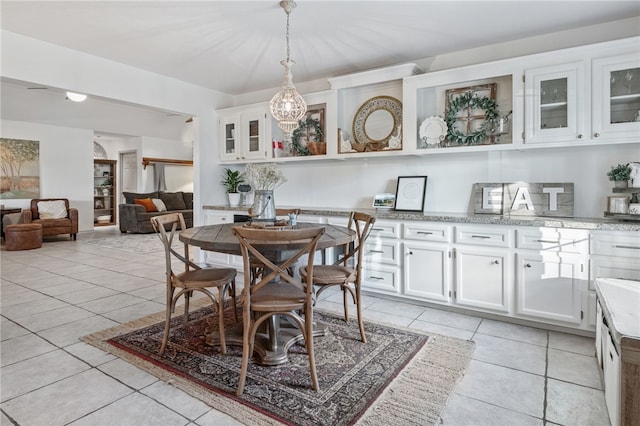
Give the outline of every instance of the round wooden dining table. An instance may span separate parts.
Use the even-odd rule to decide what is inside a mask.
[[[240,244],[237,238],[232,234],[232,227],[243,226],[243,223],[227,223],[225,224],[211,225],[189,228],[182,231],[179,235],[179,239],[184,243],[198,247],[204,250],[219,252],[236,255],[241,255]],[[320,239],[317,245],[317,250],[325,249],[350,243],[355,239],[355,231],[343,226],[329,224],[309,223],[297,223],[296,229],[301,229],[319,227],[325,227],[325,232]],[[280,251],[290,249],[284,244],[266,244],[265,250]],[[282,229],[287,229],[287,227],[282,227]]]
[[[287,352],[290,346],[303,339],[301,331],[285,317],[280,319],[273,316],[273,321],[267,321],[269,327],[256,334],[254,349],[260,363],[264,365],[278,365],[288,362]],[[241,223],[226,223],[228,224],[209,225],[191,228],[181,231],[178,238],[182,242],[206,250],[241,256],[239,239],[232,234],[232,228],[245,225]],[[325,232],[316,245],[318,250],[344,245],[354,241],[356,233],[347,227],[329,224],[309,223],[298,223],[295,228],[300,229],[319,227],[325,227]],[[264,253],[276,259],[286,259],[286,252],[292,249],[286,243],[270,244],[264,244]],[[226,344],[231,345],[242,346],[242,323],[225,330],[225,336]],[[314,337],[324,336],[328,331],[327,327],[320,324],[314,324]],[[207,344],[215,345],[219,343],[218,333],[214,331],[206,337]]]

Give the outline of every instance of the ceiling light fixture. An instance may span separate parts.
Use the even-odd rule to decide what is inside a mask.
[[[286,137],[298,127],[298,121],[303,117],[307,110],[307,106],[303,98],[296,90],[292,80],[291,67],[296,63],[290,59],[289,32],[289,18],[291,11],[297,6],[294,0],[283,0],[278,3],[284,10],[287,16],[286,27],[286,58],[280,62],[285,67],[285,74],[282,86],[279,92],[274,95],[270,102],[270,110],[273,117],[278,121],[278,125],[283,131]]]
[[[67,93],[66,91],[66,99],[68,99],[75,102],[82,102],[86,100],[87,96],[86,94],[82,94],[68,91]]]

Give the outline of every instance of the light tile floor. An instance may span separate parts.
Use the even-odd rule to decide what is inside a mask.
[[[108,425],[237,425],[241,423],[130,364],[79,341],[81,336],[163,310],[164,296],[163,276],[164,260],[162,253],[139,254],[82,243],[92,236],[121,235],[111,227],[80,233],[76,242],[55,238],[36,250],[0,253],[1,283],[0,409],[2,413],[1,426]],[[476,348],[465,376],[456,387],[442,416],[443,425],[609,425],[600,377],[594,357],[594,339],[516,325],[368,295],[364,297],[365,318],[476,341]],[[318,307],[341,312],[341,294],[325,292]]]

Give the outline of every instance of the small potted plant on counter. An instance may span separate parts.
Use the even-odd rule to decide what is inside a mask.
[[[240,203],[241,195],[238,191],[238,186],[244,182],[244,179],[241,171],[224,168],[224,174],[222,182],[221,180],[222,185],[226,188],[228,195],[229,205],[232,207],[237,207]]]
[[[624,164],[619,164],[611,169],[607,174],[609,180],[614,182],[614,188],[628,188],[628,181],[631,176],[631,168],[628,163]]]

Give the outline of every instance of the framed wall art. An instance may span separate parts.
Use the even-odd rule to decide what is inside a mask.
[[[39,149],[39,141],[15,139],[0,138],[0,199],[31,199],[40,198]]]
[[[325,124],[325,118],[326,104],[322,103],[308,106],[305,116],[300,120],[298,128],[292,133],[292,140],[293,146],[297,155],[322,155],[326,154],[326,142],[325,137],[326,133]]]
[[[411,211],[422,212],[424,208],[425,194],[426,192],[427,176],[399,176],[397,182],[395,210],[404,211]]]

